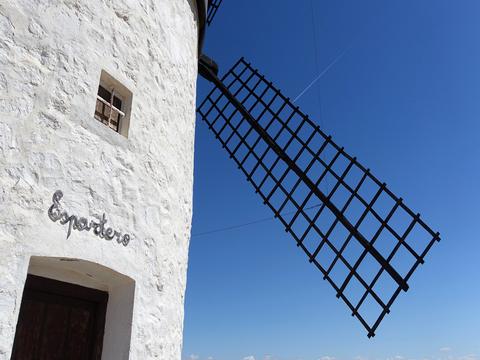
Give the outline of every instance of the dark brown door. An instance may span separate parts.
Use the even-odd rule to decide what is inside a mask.
[[[11,359],[16,360],[100,360],[101,358],[106,307],[108,299],[108,293],[76,285],[32,275],[28,275],[23,295]]]

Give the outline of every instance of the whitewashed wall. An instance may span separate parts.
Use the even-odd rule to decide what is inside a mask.
[[[187,0],[0,0],[0,359],[9,359],[30,257],[34,255],[83,259],[110,268],[136,280],[130,359],[180,359],[181,354],[184,296],[192,207],[194,120],[197,67],[197,27],[195,2]],[[102,68],[133,91],[133,105],[128,139],[112,131],[93,118],[97,88]],[[69,212],[88,217],[105,212],[111,226],[131,234],[133,238],[128,247],[101,239],[91,233],[74,231],[67,241],[65,226],[50,221],[47,214],[53,192],[58,189],[64,192],[62,203]]]

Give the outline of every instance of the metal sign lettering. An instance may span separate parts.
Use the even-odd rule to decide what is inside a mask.
[[[94,234],[99,237],[109,241],[116,239],[117,243],[121,243],[126,247],[129,243],[132,237],[128,234],[123,234],[109,227],[104,226],[107,222],[105,212],[102,216],[94,215],[99,221],[92,220],[88,221],[86,217],[79,217],[75,215],[70,215],[61,208],[60,201],[63,196],[63,192],[60,190],[56,190],[52,198],[53,203],[48,210],[48,217],[54,222],[60,221],[58,222],[63,225],[68,224],[67,235],[67,239],[70,237],[72,229],[80,231],[90,231],[92,228]]]

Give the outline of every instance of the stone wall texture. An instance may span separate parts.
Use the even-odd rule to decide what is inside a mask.
[[[30,256],[47,256],[83,259],[110,268],[136,280],[132,332],[129,359],[181,359],[184,296],[192,207],[195,101],[197,69],[197,30],[196,7],[193,0],[0,0],[0,355],[0,359],[9,359]],[[102,68],[134,93],[128,139],[114,132],[93,118],[98,84]],[[46,214],[56,189],[64,192],[62,203],[68,212],[88,217],[105,212],[110,226],[131,234],[133,238],[127,247],[95,236],[90,232],[75,232],[66,240],[66,227],[51,221]]]

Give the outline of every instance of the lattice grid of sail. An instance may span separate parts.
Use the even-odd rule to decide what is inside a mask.
[[[207,16],[207,24],[210,26],[223,0],[212,0],[209,4],[209,6]]]
[[[221,80],[228,89],[242,104],[261,129],[260,133],[238,110],[218,88],[214,87],[198,109],[199,114],[262,199],[305,253],[309,261],[317,267],[336,292],[336,296],[342,299],[367,330],[371,338],[401,291],[408,289],[407,282],[432,246],[439,239],[439,234],[432,231],[417,214],[412,211],[366,168],[339,146],[269,81],[242,58],[234,66]],[[295,172],[289,164],[289,159],[297,167]],[[277,145],[272,148],[270,139]]]

